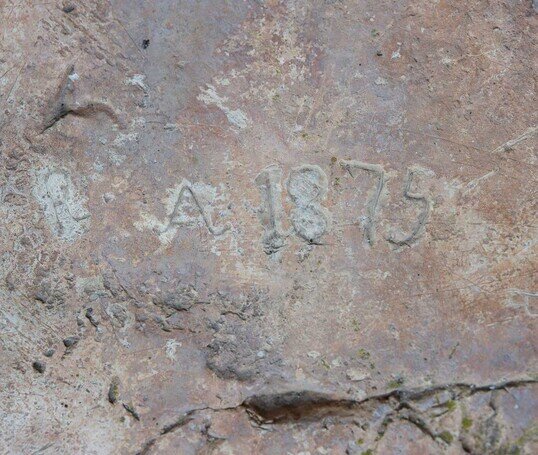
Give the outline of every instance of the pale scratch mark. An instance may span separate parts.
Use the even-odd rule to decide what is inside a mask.
[[[44,327],[49,330],[49,335],[54,337],[61,338],[59,334],[61,333],[60,329],[55,325],[49,325],[44,319],[38,310],[34,311],[31,307],[24,304],[22,299],[17,302],[31,314],[32,318],[28,319],[35,325]],[[30,302],[35,299],[30,298],[25,292],[19,291],[26,301]]]
[[[309,109],[309,110],[308,114],[304,123],[304,128],[308,128],[310,125],[313,117],[319,104],[319,103],[323,103],[325,96],[327,92],[327,90],[324,86],[320,94],[320,89],[316,90],[316,93],[314,97],[314,100]]]
[[[422,136],[429,137],[433,139],[440,140],[457,145],[483,152],[486,152],[486,150],[476,146],[468,144],[455,141],[447,138],[426,133],[419,131],[415,131],[403,128],[399,128],[403,131],[413,134],[422,135]]]
[[[174,339],[168,339],[166,343],[165,348],[166,355],[171,361],[175,361],[176,359],[176,352],[178,347],[181,347],[181,343],[178,341]]]
[[[49,443],[44,445],[40,448],[33,452],[32,455],[34,455],[39,454],[44,452],[48,449],[54,446],[55,442],[51,442]]]
[[[517,137],[506,142],[495,149],[490,153],[499,153],[509,151],[513,149],[516,145],[537,134],[538,132],[538,126],[534,126],[527,129],[524,133]]]
[[[246,114],[239,109],[233,110],[226,105],[228,98],[219,96],[216,92],[215,87],[207,83],[207,89],[201,89],[202,93],[198,95],[197,99],[204,102],[207,106],[212,104],[218,107],[223,112],[230,123],[242,129],[247,127],[250,122]]]
[[[14,8],[19,8],[21,1],[12,4],[8,15],[6,21],[6,23],[9,23],[9,21],[13,12],[16,9]],[[5,36],[4,34],[4,38],[5,40]]]
[[[469,283],[477,288],[482,292],[487,294],[489,292],[480,286],[477,282],[463,276],[455,272],[453,272],[454,276],[458,277],[460,279]],[[483,277],[479,277],[479,281],[485,277],[481,276]],[[446,267],[444,267],[446,271],[450,270]],[[482,283],[484,284],[482,285],[486,284],[488,283]]]
[[[8,90],[6,97],[3,99],[7,102],[9,99],[12,93],[15,86],[19,79],[23,68],[25,67],[26,63],[26,62],[22,64],[13,83],[10,87],[9,92]]]
[[[147,59],[145,55],[139,47],[138,45],[124,25],[122,21],[117,17],[115,17],[116,20],[120,26],[129,38],[132,43],[143,58],[143,59]],[[113,6],[110,0],[108,0],[109,5],[112,11],[115,13],[114,7]]]
[[[0,5],[0,10],[10,8],[11,6],[11,10],[10,15],[16,9],[20,9],[20,6],[15,4],[11,4],[13,5]],[[45,2],[41,3],[33,3],[29,6],[34,7],[39,6],[56,5],[56,3],[52,2]],[[19,3],[23,1],[21,0]],[[9,20],[10,16],[8,16]]]
[[[538,292],[532,292],[519,289],[515,288],[507,289],[509,296],[505,306],[512,308],[523,308],[525,312],[529,317],[533,318],[538,317],[538,313],[532,311],[530,300],[538,298]],[[513,299],[519,297],[521,302],[521,304]]]
[[[504,173],[499,170],[499,166],[494,170],[498,173],[497,174],[505,178],[513,180],[521,184],[528,184],[528,179],[524,180],[509,174]],[[450,160],[451,163],[463,166],[471,167],[476,169],[483,170],[483,167],[473,164],[469,162],[465,162],[453,160]]]
[[[145,82],[146,78],[146,76],[142,74],[134,74],[131,78],[127,78],[125,82],[128,86],[129,85],[137,87],[145,93],[149,92],[149,88]]]
[[[486,324],[486,327],[493,327],[500,324],[505,324],[510,322],[514,320],[516,318],[512,317],[510,317],[505,319],[496,321]]]
[[[496,174],[496,170],[493,170],[483,175],[482,176],[472,180],[467,184],[467,188],[463,193],[464,196],[473,190],[483,181],[491,177]]]
[[[296,116],[294,122],[294,127],[290,130],[288,135],[287,136],[287,141],[285,142],[290,142],[291,137],[292,137],[295,132],[303,130],[304,126],[299,126],[299,119],[302,113],[303,113],[303,109],[305,104],[305,98],[303,97]],[[312,106],[310,106],[309,111],[310,112],[312,108]]]
[[[142,56],[145,60],[145,56],[142,51],[138,46],[137,44],[124,25],[118,18],[117,20],[118,22],[121,27],[127,35],[137,50]]]
[[[18,81],[21,75],[23,68],[25,68],[27,61],[25,61],[20,67],[16,77],[7,94],[4,100],[6,104],[8,103],[14,89],[14,88]],[[1,133],[5,126],[8,123],[6,119],[0,126],[0,131]],[[8,116],[6,112],[4,118]]]
[[[1,80],[11,71],[16,67],[14,66],[12,67],[7,70],[1,75],[0,76],[0,80]]]
[[[328,149],[331,137],[336,129],[342,126],[341,122],[345,116],[345,113],[355,105],[357,104],[356,100],[366,89],[360,91],[355,93],[353,97],[343,96],[334,101],[331,108],[331,118],[335,119],[340,111],[339,118],[333,122],[332,121],[325,138],[324,149]],[[337,110],[341,103],[346,101],[350,102],[344,106],[345,110],[343,114],[341,109]],[[321,135],[317,143],[318,148],[323,138]]]

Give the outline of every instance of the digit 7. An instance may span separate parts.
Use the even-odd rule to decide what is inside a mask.
[[[376,179],[376,182],[374,190],[368,201],[367,210],[367,219],[365,225],[365,236],[370,246],[373,246],[375,242],[376,232],[376,221],[379,208],[381,195],[386,182],[385,175],[385,171],[383,167],[379,165],[371,164],[354,160],[342,160],[341,165],[354,179],[354,176],[351,171],[353,169],[359,169],[364,170],[374,175]]]

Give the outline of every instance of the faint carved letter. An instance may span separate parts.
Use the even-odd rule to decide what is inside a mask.
[[[217,227],[213,225],[210,215],[206,212],[205,208],[197,194],[189,181],[184,180],[181,185],[173,210],[169,218],[168,224],[163,232],[167,232],[174,226],[179,224],[177,220],[181,213],[181,203],[185,192],[188,192],[191,196],[207,227],[211,234],[217,236],[221,235],[231,228],[229,224],[221,227]]]
[[[342,167],[347,170],[353,178],[352,169],[361,169],[373,174],[376,178],[376,186],[368,202],[367,211],[367,217],[365,225],[365,236],[370,246],[374,245],[375,241],[376,221],[379,208],[380,198],[386,182],[385,175],[385,171],[382,166],[362,162],[354,160],[343,160],[341,163]]]
[[[319,166],[313,165],[303,165],[292,170],[288,182],[288,194],[296,206],[291,212],[291,218],[292,224],[296,233],[305,240],[310,243],[317,243],[321,237],[329,230],[330,224],[330,217],[329,212],[319,204],[326,196],[328,188],[328,180],[326,174]]]
[[[264,227],[264,232],[262,240],[264,247],[264,251],[268,254],[272,254],[278,251],[285,246],[285,239],[286,235],[283,231],[281,220],[283,211],[282,204],[280,197],[280,183],[282,175],[281,169],[275,165],[271,165],[266,168],[256,177],[255,182],[259,189],[262,197],[262,208],[260,212],[260,218],[261,222]]]
[[[54,170],[46,168],[38,171],[34,194],[44,209],[45,217],[51,227],[53,232],[59,237],[68,241],[74,241],[76,237],[87,231],[89,224],[90,213],[84,208],[84,199],[78,195],[68,174],[62,170]]]
[[[418,219],[418,221],[409,235],[401,239],[397,239],[395,235],[392,232],[387,238],[388,241],[398,246],[409,245],[415,242],[423,232],[429,216],[431,208],[431,202],[425,195],[411,192],[411,187],[414,175],[423,171],[409,168],[407,172],[407,176],[404,185],[403,195],[407,199],[421,203],[423,207]]]

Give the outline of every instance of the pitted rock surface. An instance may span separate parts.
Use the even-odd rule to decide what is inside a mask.
[[[0,452],[8,454],[532,454],[538,452],[537,277],[537,11],[533,0],[240,0],[123,0],[51,1],[0,0],[0,375]]]

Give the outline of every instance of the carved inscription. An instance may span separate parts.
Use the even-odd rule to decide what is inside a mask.
[[[287,183],[288,196],[294,205],[290,213],[291,231],[287,232],[281,227],[284,214],[281,197],[281,187],[282,171],[276,164],[266,168],[256,177],[255,182],[262,194],[262,208],[260,212],[260,220],[265,229],[262,241],[265,253],[270,254],[277,252],[285,246],[285,238],[293,232],[302,239],[310,244],[318,244],[321,237],[330,230],[331,216],[328,210],[320,204],[325,199],[328,188],[328,180],[324,171],[317,165],[302,165],[291,170]],[[363,225],[365,238],[370,246],[374,247],[377,237],[377,222],[380,210],[381,198],[388,180],[386,171],[381,165],[367,163],[355,160],[341,160],[340,165],[354,179],[358,177],[358,171],[365,171],[373,177],[374,183],[367,201],[367,211]],[[403,191],[403,197],[411,202],[418,203],[422,206],[418,219],[410,233],[400,238],[392,232],[384,238],[395,246],[411,245],[419,239],[424,230],[431,211],[431,199],[425,195],[412,191],[415,174],[427,174],[426,170],[415,167],[408,169]]]
[[[173,227],[181,224],[181,207],[185,193],[189,193],[192,198],[197,209],[202,217],[204,222],[210,233],[216,236],[221,235],[231,228],[229,224],[219,227],[214,226],[212,222],[211,217],[207,212],[199,197],[190,182],[186,180],[184,180],[181,185],[173,210],[169,217],[168,224],[161,233],[166,233]]]
[[[275,253],[285,246],[285,239],[287,235],[282,228],[282,217],[283,213],[282,202],[280,198],[282,171],[277,165],[271,165],[266,168],[256,177],[255,182],[260,191],[262,199],[262,207],[259,213],[260,220],[264,228],[264,232],[262,242],[264,250],[267,254],[271,254]]]
[[[387,238],[388,241],[398,246],[410,245],[416,241],[423,231],[431,211],[431,202],[429,198],[421,194],[412,192],[411,187],[414,175],[423,171],[419,169],[408,169],[406,180],[404,184],[403,194],[405,198],[411,201],[416,201],[422,205],[422,209],[417,222],[410,234],[402,239],[397,239],[395,235],[391,233]]]
[[[55,235],[67,241],[73,241],[78,236],[83,234],[88,229],[90,214],[84,207],[84,200],[77,194],[70,177],[67,173],[61,170],[49,169],[43,169],[37,173],[36,180],[36,184],[34,188],[34,195],[43,208],[46,219]]]
[[[371,247],[375,244],[376,234],[376,220],[378,212],[381,195],[383,191],[386,182],[385,177],[385,171],[382,166],[362,162],[354,160],[347,161],[342,161],[341,166],[354,178],[353,170],[358,169],[364,170],[372,174],[375,178],[375,185],[368,202],[367,211],[368,212],[365,224],[365,236]]]
[[[214,224],[208,207],[217,197],[216,189],[208,185],[197,183],[193,184],[184,178],[179,185],[168,190],[168,195],[164,201],[166,208],[167,217],[163,221],[154,215],[146,213],[141,213],[142,221],[134,223],[138,229],[145,229],[149,228],[159,236],[159,240],[164,244],[170,243],[176,235],[178,228],[182,226],[195,225],[201,222],[213,236],[218,237],[230,230],[231,226],[228,222],[221,226]],[[196,212],[196,216],[192,216],[192,211]]]
[[[327,175],[319,166],[306,164],[291,169],[285,184],[291,206],[288,217],[283,205],[282,169],[276,165],[268,166],[257,175],[254,181],[260,193],[262,202],[258,215],[263,228],[262,245],[266,254],[271,255],[286,247],[286,238],[293,234],[310,245],[321,244],[321,238],[331,230],[332,218],[329,210],[322,205],[327,195],[329,185]],[[84,207],[84,201],[77,193],[68,174],[62,170],[44,168],[36,173],[35,196],[44,209],[45,216],[54,233],[65,240],[72,241],[88,229],[90,214]],[[216,190],[203,184],[193,184],[185,179],[179,185],[169,191],[167,202],[167,216],[164,222],[149,214],[142,214],[144,221],[135,224],[141,228],[149,228],[158,234],[161,241],[167,243],[173,239],[179,227],[191,223],[198,217],[213,236],[221,236],[231,228],[230,223],[214,225],[209,207],[216,194]],[[374,183],[368,197],[366,213],[363,217],[364,235],[369,245],[373,247],[377,239],[377,225],[382,197],[388,180],[387,173],[382,165],[353,160],[341,160],[340,165],[354,179],[358,178],[360,171],[365,171],[373,177]],[[432,172],[418,167],[410,167],[407,171],[402,193],[404,199],[421,207],[418,218],[408,234],[397,234],[393,231],[384,236],[385,240],[398,247],[409,246],[417,242],[425,230],[432,208],[432,198],[416,189],[416,175],[427,175]],[[288,231],[282,226],[287,215],[291,227]],[[192,209],[199,214],[194,218],[188,214]],[[362,219],[359,212],[357,218]]]
[[[293,232],[308,243],[315,244],[319,243],[319,239],[329,230],[331,217],[327,209],[320,204],[326,196],[328,188],[328,179],[325,173],[318,165],[304,165],[291,170],[287,183],[287,192],[294,206],[290,214],[292,229],[286,233],[282,226],[282,220],[284,213],[281,197],[281,189],[282,171],[278,166],[273,165],[266,168],[256,177],[255,182],[259,189],[262,197],[262,207],[259,213],[261,222],[264,227],[264,234],[262,238],[262,243],[267,254],[274,254],[286,245],[285,238]]]
[[[318,243],[320,238],[329,230],[330,222],[330,215],[327,209],[326,209],[319,204],[326,196],[328,188],[328,180],[326,174],[319,166],[309,165],[306,165],[293,169],[288,180],[288,194],[296,206],[291,212],[291,221],[296,234],[308,242],[313,244]]]

